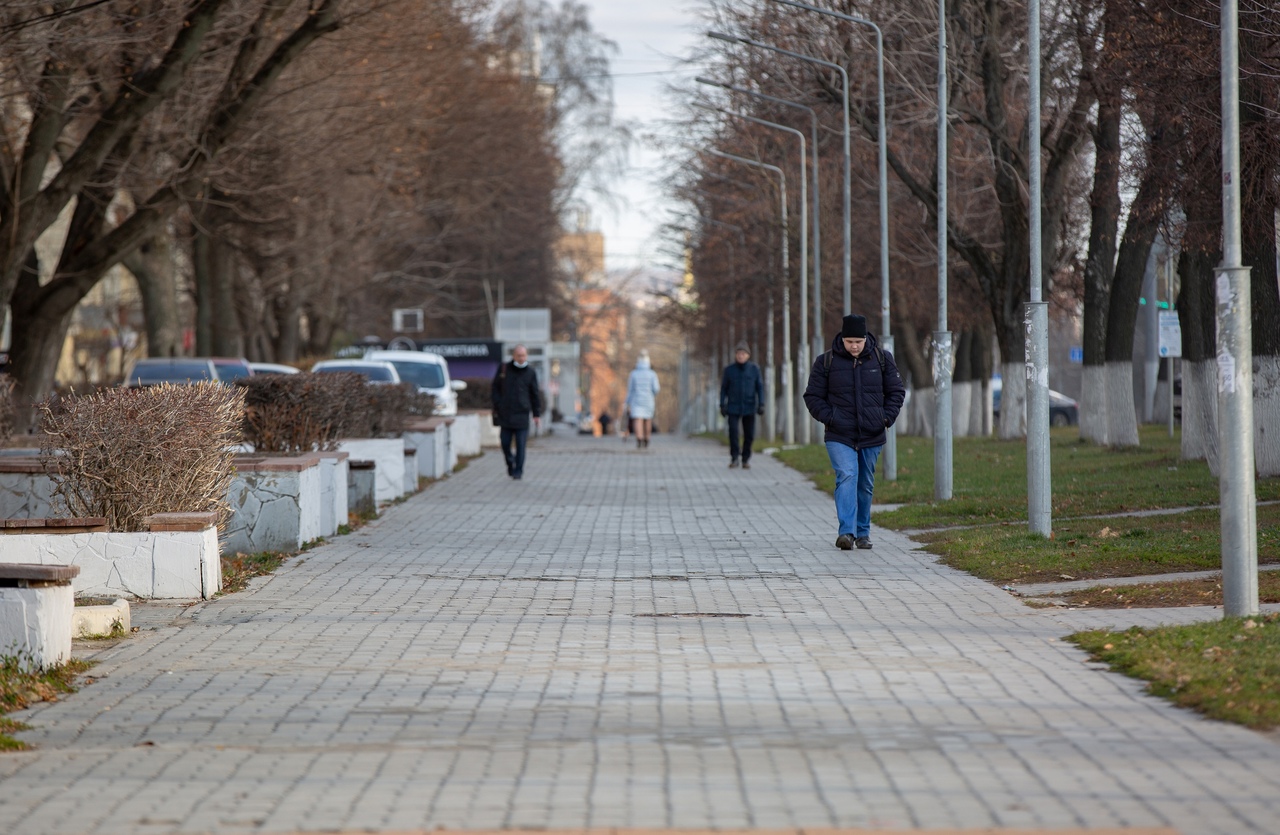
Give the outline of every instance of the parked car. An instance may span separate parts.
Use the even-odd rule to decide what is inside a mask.
[[[431,395],[434,400],[433,414],[453,417],[458,412],[458,392],[467,389],[467,384],[460,380],[451,380],[446,359],[438,354],[418,351],[380,349],[367,351],[364,359],[374,361],[384,361],[392,364],[402,380],[417,385],[420,392]]]
[[[392,363],[382,361],[356,360],[342,359],[344,360],[327,360],[315,363],[310,371],[314,373],[355,373],[363,375],[368,383],[383,385],[395,385],[403,382]]]
[[[136,361],[125,378],[124,385],[128,387],[141,387],[165,383],[186,384],[204,381],[215,381],[219,379],[214,363],[209,358],[147,358]]]
[[[223,382],[231,382],[236,379],[253,376],[254,373],[249,362],[243,358],[211,357],[218,379]]]
[[[1061,427],[1079,424],[1079,409],[1077,401],[1053,390],[1049,390],[1049,408],[1050,426]],[[1002,383],[1001,378],[995,378],[991,381],[993,401],[993,411],[995,418],[999,419],[1001,399]]]
[[[293,374],[300,373],[298,369],[292,366],[274,363],[267,363],[251,362],[249,365],[255,375],[270,374]]]

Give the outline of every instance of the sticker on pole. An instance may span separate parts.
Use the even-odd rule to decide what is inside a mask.
[[[1180,324],[1176,311],[1159,311],[1158,326],[1158,350],[1160,358],[1182,357],[1182,342]]]

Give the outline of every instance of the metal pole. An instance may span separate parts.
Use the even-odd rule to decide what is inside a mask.
[[[785,410],[784,433],[784,442],[790,444],[795,442],[794,426],[795,418],[794,376],[791,371],[789,292],[789,266],[788,221],[785,173],[780,167],[714,149],[706,149],[709,153],[734,161],[768,170],[778,175],[780,184],[782,250],[781,254],[782,270],[781,284],[783,304],[784,341],[783,346],[783,368],[784,378],[783,393]],[[771,295],[770,300],[770,365],[772,365],[772,334],[773,320]]]
[[[883,34],[881,28],[873,22],[864,18],[820,8],[793,0],[775,0],[782,4],[870,27],[875,32],[877,63],[877,98],[878,108],[877,131],[878,156],[881,289],[881,340],[883,349],[892,353],[894,345],[891,333],[888,201],[887,172],[887,139],[885,95]],[[882,473],[887,481],[897,481],[897,455],[896,432],[891,429],[887,434]],[[846,284],[845,311],[849,312],[851,303],[848,286]],[[847,125],[848,101],[846,96],[846,143],[848,138]]]
[[[1174,357],[1170,355],[1167,359],[1167,379],[1169,403],[1168,408],[1168,437],[1174,438]],[[1174,312],[1173,281],[1173,270],[1172,247],[1169,246],[1165,266],[1167,286],[1168,308],[1170,312]]]
[[[1047,538],[1052,535],[1051,478],[1048,388],[1048,322],[1047,303],[1042,301],[1042,231],[1041,227],[1042,191],[1041,161],[1040,30],[1040,0],[1029,0],[1029,96],[1028,119],[1029,124],[1030,280],[1030,298],[1025,315],[1025,349],[1027,384],[1026,416],[1027,428],[1027,484],[1029,531]]]
[[[1238,0],[1223,0],[1221,7],[1221,64],[1223,199],[1223,260],[1217,269],[1216,293],[1221,550],[1223,570],[1224,616],[1241,617],[1259,613],[1255,481],[1254,483],[1250,269],[1242,265],[1239,124],[1238,32]]]
[[[703,77],[696,77],[697,82],[809,112],[810,120],[810,170],[811,186],[810,193],[812,222],[810,226],[812,242],[811,248],[812,284],[812,330],[807,350],[802,350],[797,362],[797,376],[808,372],[811,360],[823,352],[822,303],[820,166],[818,143],[818,118],[814,108],[786,99],[745,88],[719,82]],[[814,432],[821,433],[823,428],[808,415],[802,403],[797,403],[798,418],[805,429],[801,436],[803,443],[809,444]],[[884,471],[889,480],[896,480],[896,467],[890,476],[890,468],[887,463]],[[886,337],[884,349],[892,352],[892,338]],[[890,441],[896,449],[896,438]]]
[[[947,271],[948,249],[947,166],[948,158],[946,0],[939,0],[937,164],[938,193],[937,197],[938,327],[933,340],[933,372],[935,393],[934,496],[936,500],[950,500],[953,494],[952,449],[951,354],[951,335],[947,328]]]
[[[843,176],[843,312],[848,313],[851,309],[851,165],[849,111],[849,82],[847,70],[838,64],[811,56],[784,49],[770,44],[717,32],[709,32],[707,36],[720,40],[767,50],[834,70],[839,73],[842,81]]]
[[[808,191],[806,140],[803,132],[785,125],[748,115],[694,103],[695,106],[745,120],[794,135],[799,141],[800,154],[801,216],[800,238],[801,248],[800,277],[800,362],[804,362],[808,340],[807,284],[805,278],[808,273]],[[788,417],[786,425],[787,443],[796,443],[795,425],[799,416],[794,389],[795,375],[791,366],[789,278],[788,254],[789,240],[784,178],[782,182],[783,254],[783,299],[784,333],[785,399],[788,409]],[[808,445],[811,439],[811,422],[803,419],[800,423],[800,443]]]

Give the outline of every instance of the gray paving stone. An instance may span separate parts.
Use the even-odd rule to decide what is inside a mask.
[[[196,605],[145,604],[135,610],[136,637],[95,652],[97,682],[73,696],[19,714],[34,727],[21,736],[37,750],[0,757],[0,833],[110,833],[617,827],[1174,827],[1186,833],[1280,833],[1280,746],[1271,738],[1205,719],[1143,694],[1141,684],[1101,670],[1061,637],[1078,629],[1218,618],[1217,610],[1035,611],[996,587],[938,565],[904,537],[876,528],[874,551],[837,551],[833,503],[796,474],[763,455],[749,472],[726,470],[720,446],[659,436],[645,453],[607,440],[572,436],[538,440],[521,483],[506,479],[498,455],[487,455],[361,530],[304,554],[243,592]]]

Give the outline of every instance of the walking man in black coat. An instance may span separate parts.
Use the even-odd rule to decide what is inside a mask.
[[[875,337],[868,333],[865,317],[858,315],[844,316],[841,333],[833,340],[831,350],[818,357],[813,364],[804,400],[811,415],[825,426],[825,443],[836,478],[835,501],[839,526],[836,546],[843,550],[871,548],[870,520],[876,462],[887,439],[886,432],[895,422],[905,398],[905,388],[891,353],[880,348]]]
[[[741,340],[735,348],[735,362],[724,368],[720,393],[720,412],[727,418],[731,457],[730,468],[737,468],[741,458],[741,468],[749,469],[754,433],[755,417],[764,412],[764,398],[761,372],[756,364],[749,361],[750,353],[746,342]],[[739,436],[739,424],[741,428],[741,446]]]
[[[493,413],[500,430],[500,440],[509,476],[516,480],[522,479],[531,414],[535,427],[539,426],[543,403],[535,369],[529,366],[527,347],[518,344],[512,351],[512,360],[502,365],[493,381],[491,394]]]

